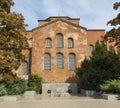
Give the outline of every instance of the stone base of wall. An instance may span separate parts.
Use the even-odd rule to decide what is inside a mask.
[[[111,101],[113,101],[120,100],[120,95],[115,94],[117,95],[113,94],[104,94],[102,95],[103,99],[105,99]]]
[[[23,98],[32,98],[36,96],[36,94],[37,96],[36,91],[26,91],[23,96],[25,97]]]
[[[98,96],[98,93],[96,91],[92,90],[87,90],[81,89],[81,94],[88,97],[94,97]]]
[[[73,95],[77,94],[77,83],[44,83],[42,87],[42,95],[45,96],[58,96],[56,97],[62,96],[66,96]]]
[[[21,96],[3,96],[2,98],[4,99],[1,99],[5,102],[15,102],[20,99],[21,99]]]

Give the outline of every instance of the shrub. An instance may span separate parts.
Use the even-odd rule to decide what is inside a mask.
[[[7,87],[7,94],[10,95],[18,95],[24,93],[27,89],[27,81],[24,79],[18,78],[18,82],[17,80],[16,82],[12,84],[8,84]]]
[[[6,85],[3,83],[1,83],[0,86],[0,96],[6,95],[7,94]]]
[[[100,87],[101,90],[107,93],[114,93],[112,94],[116,93],[120,93],[120,80],[112,80],[108,81],[105,81],[105,83],[101,84]]]
[[[36,75],[29,75],[28,82],[28,90],[34,90],[38,92],[39,91],[42,89],[42,78],[40,76]]]
[[[95,46],[95,48],[93,52],[92,51],[92,56],[88,59],[86,59],[82,62],[81,67],[76,70],[76,72],[80,80],[80,86],[82,89],[89,90],[93,90],[100,91],[100,86],[98,86],[104,82],[104,81],[114,79],[118,79],[120,76],[120,71],[119,66],[120,68],[120,62],[119,55],[114,52],[116,51],[112,50],[109,50],[108,52],[107,47],[104,43],[105,42],[97,42]]]

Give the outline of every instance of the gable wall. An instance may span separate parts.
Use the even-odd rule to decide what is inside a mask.
[[[69,71],[68,66],[68,54],[71,53],[75,53],[76,57],[76,67],[80,66],[81,62],[87,54],[87,36],[86,31],[81,28],[76,27],[61,21],[57,21],[57,22],[51,24],[33,31],[33,39],[32,56],[32,73],[37,74],[39,74],[43,76],[45,82],[58,82],[58,83],[62,82],[73,81],[77,79],[75,79],[73,80],[72,77],[75,77],[75,72],[73,71]],[[51,54],[52,62],[51,66],[51,71],[45,71],[44,68],[44,55],[45,53],[49,53]],[[62,69],[57,69],[56,66],[56,55],[58,52],[63,53],[64,57],[64,68]],[[61,33],[63,34],[63,38],[64,46],[63,48],[56,48],[56,35],[57,33]],[[45,41],[48,37],[52,39],[52,48],[46,48],[45,45]],[[69,37],[73,38],[74,42],[74,48],[68,48],[68,39]]]
[[[28,34],[30,36],[26,36],[29,38],[32,37],[31,63],[31,74],[37,74],[43,77],[43,82],[52,83],[57,83],[74,82],[78,82],[78,80],[74,71],[69,71],[68,67],[69,63],[68,56],[69,53],[74,53],[76,56],[76,67],[79,67],[84,59],[85,57],[89,57],[89,46],[90,44],[95,45],[96,40],[100,40],[101,35],[104,35],[104,30],[87,30],[83,28],[76,26],[70,24],[61,20],[57,20],[56,22],[43,26],[33,30],[33,31]],[[64,56],[64,68],[62,69],[57,69],[56,64],[56,55],[58,52],[62,53]],[[44,54],[46,53],[50,53],[51,55],[51,70],[49,71],[44,70]],[[63,35],[63,39],[64,47],[62,48],[56,48],[56,34],[58,33],[62,33]],[[46,42],[46,38],[50,37],[52,41],[52,47],[50,48],[46,48],[45,44]],[[69,37],[73,38],[74,42],[74,48],[68,48],[68,39]],[[25,51],[24,53],[25,55],[29,55],[29,51]],[[21,73],[21,70],[22,66],[21,66],[18,73]],[[69,21],[73,23],[71,20],[63,19]],[[77,20],[74,20],[75,22],[77,25]],[[55,18],[54,20],[56,20]]]

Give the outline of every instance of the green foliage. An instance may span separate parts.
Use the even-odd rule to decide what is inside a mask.
[[[93,52],[92,58],[91,56],[90,59],[85,59],[82,63],[81,67],[77,69],[77,74],[80,80],[80,85],[82,89],[91,90],[95,90],[99,91],[100,89],[99,84],[103,83],[106,80],[112,79],[116,79],[120,77],[120,69],[119,71],[120,63],[119,58],[117,54],[115,54],[113,50],[107,51],[106,45],[102,41],[101,43],[97,42],[95,46],[95,50]]]
[[[16,95],[23,94],[27,89],[27,81],[24,79],[18,78],[18,81],[12,84],[8,84],[7,87],[7,94],[10,95]]]
[[[109,21],[108,22],[107,24],[111,24],[109,25],[114,26],[110,31],[106,32],[105,37],[107,41],[111,41],[109,40],[110,38],[108,37],[111,37],[115,39],[116,40],[116,44],[118,44],[117,41],[119,35],[120,37],[120,13],[118,13],[118,15],[116,17]],[[116,10],[120,11],[119,9],[120,7],[120,2],[116,2],[116,4],[115,2],[113,8]]]
[[[1,83],[0,86],[0,96],[6,95],[7,94],[6,85],[3,83]]]
[[[106,81],[102,84],[100,85],[100,89],[105,92],[108,93],[114,93],[112,94],[116,93],[120,93],[120,80],[113,79],[115,80]]]
[[[3,75],[2,73],[0,76],[0,82],[3,82],[7,84],[12,84],[18,80],[18,77],[12,73],[6,73]]]
[[[13,6],[14,4],[13,0],[0,0],[0,12],[10,12],[10,6]]]
[[[18,69],[19,66],[21,61],[24,60],[24,57],[22,53],[22,49],[28,47],[27,38],[23,35],[26,35],[26,29],[25,31],[26,24],[24,24],[24,17],[20,14],[15,13],[10,11],[11,8],[14,4],[13,0],[0,0],[0,74],[5,75],[7,73],[11,73],[13,69],[14,70]]]
[[[42,89],[42,78],[40,76],[36,75],[29,75],[28,82],[28,88],[29,90],[33,90],[38,91]]]

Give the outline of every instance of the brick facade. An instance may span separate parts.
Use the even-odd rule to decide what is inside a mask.
[[[38,74],[42,76],[43,78],[43,82],[52,83],[61,83],[70,82],[68,83],[76,82],[78,81],[76,77],[75,71],[69,69],[69,54],[74,54],[75,56],[75,66],[78,67],[80,66],[85,57],[89,57],[90,55],[89,46],[92,45],[94,46],[96,41],[99,40],[102,35],[104,35],[105,31],[103,30],[89,30],[86,28],[79,25],[80,24],[79,20],[81,19],[75,18],[74,19],[67,17],[50,17],[45,20],[38,20],[38,22],[39,26],[28,33],[27,37],[30,44],[32,41],[32,47],[28,50],[22,52],[26,55],[26,61],[27,61],[29,65],[29,69],[31,72],[31,74]],[[44,57],[46,53],[49,53],[51,58],[51,69],[49,70],[45,70],[44,67]],[[62,69],[57,68],[56,59],[57,59],[56,56],[59,52],[60,53],[63,55],[63,68],[60,68]],[[61,48],[57,48],[56,45],[57,43],[56,36],[58,33],[62,34],[63,38],[63,47]],[[46,40],[47,38],[51,39],[51,46],[50,48],[46,48]],[[68,45],[68,38],[73,39],[73,48],[69,48]],[[21,65],[18,71],[18,75],[23,76],[22,73],[22,65]]]

